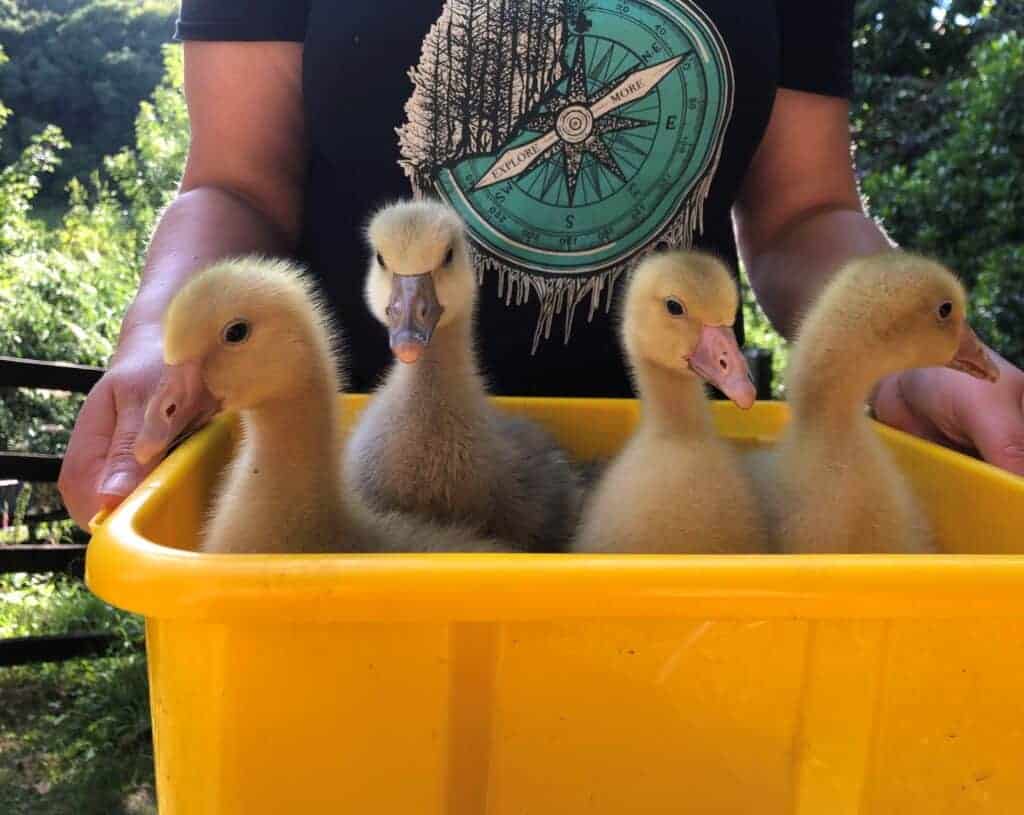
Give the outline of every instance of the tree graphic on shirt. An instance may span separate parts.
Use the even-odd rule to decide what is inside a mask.
[[[560,0],[449,0],[440,17],[425,37],[420,63],[408,72],[416,90],[406,105],[407,123],[397,130],[403,159],[399,162],[417,190],[423,191],[431,188],[431,174],[436,168],[473,154],[490,152],[506,142],[522,118],[538,104],[546,92],[561,79],[565,69],[561,58],[569,32],[565,22],[576,3]]]

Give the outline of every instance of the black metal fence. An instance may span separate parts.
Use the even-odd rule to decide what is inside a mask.
[[[39,528],[69,518],[65,510],[26,514],[18,523],[28,529],[28,540],[24,543],[0,545],[0,574],[19,573],[63,573],[79,580],[83,577],[87,534],[76,527],[70,536],[71,543],[56,543],[39,539]],[[21,637],[0,640],[0,667],[106,655],[117,640],[114,636],[100,632],[80,632],[61,635]],[[86,394],[103,373],[102,369],[89,366],[18,359],[0,356],[0,389],[34,388]],[[61,456],[0,451],[0,508],[13,506],[23,485],[27,483],[56,483],[62,462]]]

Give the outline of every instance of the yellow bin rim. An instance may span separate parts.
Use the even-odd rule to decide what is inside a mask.
[[[228,443],[238,424],[233,416],[221,416],[168,457],[113,513],[96,516],[86,562],[86,581],[91,590],[113,605],[152,618],[226,623],[243,620],[284,623],[479,621],[674,617],[704,619],[832,619],[1024,617],[1024,554],[852,555],[588,555],[566,554],[206,554],[161,545],[143,535],[147,517],[161,509],[161,498],[186,481],[216,445]],[[896,451],[972,479],[1018,513],[1024,513],[1024,478],[880,425],[879,432]],[[622,405],[622,400],[567,400],[498,398],[498,404],[528,415],[543,407]],[[767,430],[749,437],[765,440],[789,415],[783,403],[761,402],[744,419]],[[720,429],[737,413],[730,405],[713,406]],[[366,399],[346,397],[356,410]]]

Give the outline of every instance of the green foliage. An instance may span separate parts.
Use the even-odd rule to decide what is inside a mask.
[[[970,58],[970,73],[947,83],[948,109],[939,117],[936,128],[942,134],[917,161],[866,174],[862,185],[874,209],[898,243],[941,259],[959,272],[969,287],[979,284],[973,299],[975,322],[985,337],[1012,360],[1023,364],[1024,324],[1017,319],[1024,294],[1024,273],[1020,264],[1024,248],[1024,38],[1007,32],[976,47]]]
[[[107,160],[105,174],[93,171],[87,185],[75,180],[70,183],[68,209],[54,229],[44,230],[27,216],[39,182],[32,180],[53,169],[61,143],[54,138],[32,146],[0,176],[0,200],[7,194],[15,207],[26,214],[21,225],[14,223],[4,256],[0,257],[0,354],[98,364],[104,364],[112,351],[123,311],[137,284],[138,274],[156,215],[173,194],[183,165],[188,135],[184,103],[181,95],[182,61],[180,48],[165,48],[165,78],[155,90],[151,101],[143,104],[137,117],[137,145]]]
[[[71,181],[67,210],[52,229],[32,217],[32,202],[40,187],[40,178],[54,169],[66,144],[55,129],[45,130],[12,164],[0,172],[0,207],[6,213],[0,243],[0,355],[104,365],[113,351],[124,310],[135,289],[147,242],[157,214],[172,195],[181,172],[188,136],[186,116],[182,94],[182,50],[169,46],[165,50],[165,77],[137,115],[137,144],[107,160],[106,173],[92,172],[86,183]],[[62,452],[81,401],[78,397],[21,392],[5,392],[0,399],[0,447],[44,452]]]
[[[47,124],[57,124],[73,143],[63,166],[44,187],[45,199],[56,201],[69,178],[87,174],[99,165],[103,155],[112,153],[130,141],[132,124],[139,102],[150,94],[161,77],[159,48],[171,38],[177,3],[172,0],[6,0],[0,8],[0,42],[13,60],[0,74],[0,96],[18,115],[8,148],[0,153],[0,163],[10,163]]]
[[[32,138],[24,149],[0,170],[0,213],[4,213],[0,225],[0,256],[30,242],[39,242],[42,238],[41,230],[31,222],[30,215],[32,203],[40,188],[42,178],[53,172],[59,162],[59,153],[69,146],[58,128],[49,125]],[[5,141],[3,130],[11,118],[11,109],[4,105],[0,96],[0,154],[4,153]],[[0,45],[0,70],[10,61]]]
[[[39,240],[40,233],[30,221],[31,204],[41,186],[43,178],[54,171],[59,163],[59,153],[69,146],[58,127],[48,126],[39,133],[31,137],[29,144],[15,160],[0,170],[0,209],[4,214],[3,222],[0,226],[0,251],[9,251],[28,240]]]
[[[858,164],[862,172],[868,173],[917,160],[947,134],[940,117],[951,107],[946,82],[963,74],[971,49],[1004,32],[1019,30],[1024,23],[1024,4],[1019,0],[950,0],[937,4],[906,0],[860,0],[855,7],[855,92],[851,119],[858,150]]]
[[[188,149],[189,127],[186,107],[183,100],[184,66],[181,49],[164,46],[164,76],[149,99],[141,102],[135,121],[135,149],[126,149],[104,160],[105,170],[115,182],[122,195],[131,203],[131,212],[137,236],[146,239],[158,213],[170,202],[178,185]],[[146,248],[139,245],[140,253]]]
[[[981,263],[976,285],[973,293],[974,321],[992,344],[1008,358],[1020,364],[1024,361],[1024,244],[1004,246],[986,254]]]

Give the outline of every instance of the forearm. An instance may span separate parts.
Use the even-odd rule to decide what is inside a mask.
[[[796,221],[758,251],[745,250],[741,239],[741,255],[759,303],[774,326],[785,337],[792,339],[801,316],[830,277],[843,263],[852,258],[890,249],[892,244],[879,226],[859,210],[831,209],[812,213]]]
[[[284,255],[293,251],[292,242],[278,226],[246,201],[220,188],[199,187],[180,194],[162,215],[151,241],[138,293],[125,316],[118,345],[119,351],[138,342],[146,342],[159,337],[161,318],[168,304],[193,274],[213,262],[224,257],[249,253]]]

